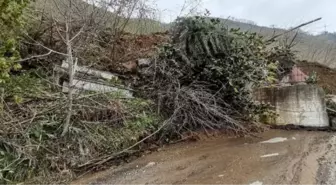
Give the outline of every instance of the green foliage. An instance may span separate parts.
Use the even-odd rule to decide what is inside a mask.
[[[21,179],[28,178],[31,173],[33,170],[30,165],[30,161],[19,153],[16,152],[13,146],[10,145],[10,144],[3,141],[0,141],[0,183],[3,184],[8,184]]]
[[[133,113],[134,115],[132,119],[127,120],[125,124],[126,124],[127,128],[138,130],[144,130],[144,128],[151,129],[149,130],[153,130],[155,129],[158,122],[160,121],[158,116],[148,111],[150,107],[154,106],[153,105],[152,101],[135,98],[127,101],[125,101],[125,104],[128,109],[127,111]]]
[[[255,108],[254,113],[255,119],[259,121],[258,122],[265,124],[274,124],[276,120],[277,117],[279,116],[273,108],[268,104],[260,104],[253,107]]]
[[[16,62],[20,57],[20,56],[17,50],[18,31],[23,23],[22,15],[24,9],[30,1],[28,0],[0,0],[0,25],[1,29],[0,38],[0,83],[5,83],[4,79],[8,79],[10,70],[18,70],[21,66]]]
[[[250,97],[251,87],[255,87],[268,80],[274,79],[277,76],[269,69],[278,67],[275,61],[268,60],[268,51],[263,38],[255,33],[242,32],[238,29],[228,29],[221,23],[219,19],[210,19],[203,17],[193,17],[180,19],[176,23],[174,42],[175,46],[168,53],[172,53],[173,56],[168,56],[168,58],[189,59],[181,62],[185,65],[189,66],[191,71],[186,71],[180,75],[183,79],[183,83],[190,83],[195,80],[210,82],[213,86],[214,91],[223,90],[224,99],[230,98],[235,105],[241,107],[251,101]],[[175,56],[179,52],[186,57]],[[176,49],[177,44],[182,49]]]
[[[276,64],[276,65],[269,66],[269,70],[273,75],[276,79],[281,79],[291,71],[297,60],[295,54],[290,46],[286,44],[283,44],[279,43],[279,45],[271,48],[271,50],[270,48],[266,57],[269,62],[269,63]],[[272,82],[277,82],[274,78]]]
[[[21,68],[21,65],[15,62],[21,57],[19,57],[19,53],[16,48],[16,41],[13,39],[8,39],[0,45],[0,83],[4,83],[9,77],[9,74],[11,70],[17,70]]]
[[[28,0],[1,0],[0,3],[0,8],[1,12],[0,17],[0,23],[2,27],[3,25],[2,29],[8,30],[12,30],[17,28],[17,26],[21,24],[22,18],[22,16],[21,18],[24,8],[32,1]],[[3,33],[1,34],[5,34],[7,33]]]
[[[311,73],[306,80],[306,83],[312,84],[316,84],[318,81],[318,77],[316,72],[315,71]]]
[[[4,97],[3,97],[7,102],[14,100],[17,104],[25,100],[23,99],[28,99],[37,98],[43,95],[44,91],[48,90],[52,87],[47,83],[42,80],[35,75],[35,71],[31,71],[31,72],[26,71],[26,72],[19,75],[14,75],[10,78],[6,78],[5,83],[0,84],[0,88],[4,88]]]

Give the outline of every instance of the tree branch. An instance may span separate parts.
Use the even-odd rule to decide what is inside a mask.
[[[28,58],[22,59],[15,62],[22,62],[27,61],[32,59],[45,57],[51,54],[53,51],[49,50],[49,52],[41,55],[38,55],[32,56]]]

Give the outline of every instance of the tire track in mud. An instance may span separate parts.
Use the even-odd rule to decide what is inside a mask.
[[[317,184],[326,184],[330,185],[335,184],[336,180],[336,135],[332,136],[328,143],[324,154],[322,158],[320,158],[320,167],[318,171]]]
[[[288,162],[287,167],[285,171],[275,183],[281,183],[285,182],[291,184],[326,184],[326,182],[334,182],[330,184],[333,184],[335,183],[335,178],[325,182],[325,179],[330,179],[330,177],[335,177],[335,164],[336,160],[330,160],[332,156],[336,156],[336,146],[335,148],[336,141],[336,137],[327,136],[321,137],[315,136],[303,141],[300,147],[300,152],[294,155],[290,155],[288,159],[287,157]],[[332,148],[330,143],[334,143]],[[333,167],[334,165],[334,170],[329,170]]]
[[[246,138],[224,139],[218,138],[208,142],[184,143],[177,145],[168,147],[163,151],[151,154],[143,157],[123,166],[117,167],[102,174],[94,174],[95,177],[88,179],[83,178],[72,184],[88,184],[92,183],[101,184],[182,184],[249,184],[255,182],[261,182],[264,184],[314,184],[318,183],[329,184],[336,182],[336,137],[333,133],[319,132],[293,131],[284,131],[275,130],[261,134],[261,138]],[[271,139],[277,137],[293,138],[280,143],[270,144],[265,144],[259,143],[263,140]],[[265,158],[259,157],[270,153],[279,153],[279,155]],[[145,164],[155,163],[155,165],[149,166]]]

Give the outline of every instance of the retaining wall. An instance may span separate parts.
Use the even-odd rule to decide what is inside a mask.
[[[313,85],[302,84],[300,85],[287,86],[277,87],[270,87],[262,88],[255,90],[254,94],[254,98],[257,102],[270,104],[274,109],[278,115],[274,120],[274,124],[279,125],[286,125],[290,124],[311,127],[329,127],[329,122],[326,110],[325,96],[324,92],[319,86]]]

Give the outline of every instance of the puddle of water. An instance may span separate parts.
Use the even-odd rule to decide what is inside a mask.
[[[279,153],[272,153],[274,154],[269,154],[261,156],[259,157],[263,158],[274,157],[279,155]]]
[[[250,184],[251,185],[263,185],[263,183],[259,181],[257,181]]]
[[[259,143],[266,144],[271,144],[278,143],[282,142],[287,141],[287,138],[279,137],[278,137],[265,141]]]

